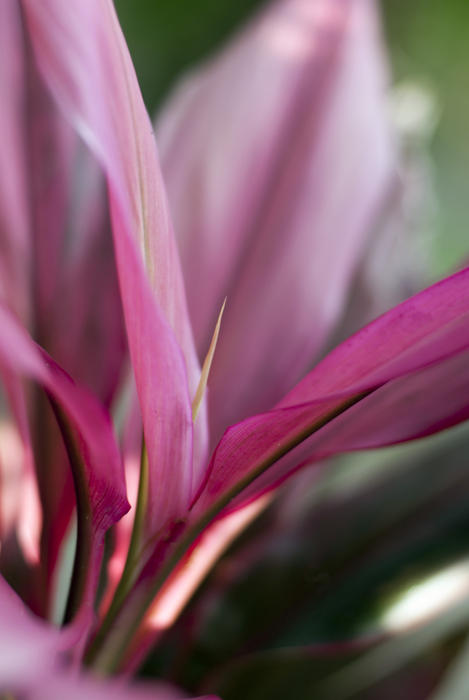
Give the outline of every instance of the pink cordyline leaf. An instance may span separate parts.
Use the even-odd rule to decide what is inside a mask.
[[[0,6],[0,99],[2,106],[0,113],[0,127],[2,135],[0,150],[0,233],[2,244],[0,259],[0,299],[7,302],[14,309],[24,321],[28,321],[29,311],[28,289],[24,283],[25,277],[29,272],[29,232],[27,183],[25,154],[23,148],[23,135],[21,115],[24,108],[24,95],[23,90],[25,71],[22,48],[22,32],[17,3],[4,0]]]
[[[464,351],[433,366],[389,382],[339,416],[294,449],[242,493],[234,505],[250,500],[280,484],[295,472],[313,463],[344,452],[377,448],[427,436],[453,426],[469,418],[469,403],[467,399],[469,388],[469,376],[468,372],[469,352]]]
[[[31,215],[31,242],[34,252],[34,329],[36,340],[79,382],[88,387],[101,398],[105,405],[109,405],[117,386],[125,348],[125,334],[112,246],[111,230],[107,208],[105,183],[98,165],[74,130],[59,112],[31,59],[29,69],[29,119],[27,141],[30,147]]]
[[[270,4],[221,55],[191,77],[176,92],[157,123],[157,134],[172,212],[179,241],[191,316],[200,355],[205,354],[222,300],[227,295],[227,305],[209,384],[209,397],[212,438],[218,439],[226,426],[250,414],[269,409],[309,368],[341,313],[353,273],[367,243],[375,217],[394,181],[393,150],[385,112],[386,73],[374,5],[370,0],[279,0]]]
[[[272,411],[252,417],[228,429],[214,452],[207,482],[196,507],[196,512],[206,509],[216,500],[238,493],[243,485],[249,487],[235,503],[239,503],[271,488],[301,465],[343,451],[380,446],[427,435],[464,420],[469,414],[467,358],[469,354],[469,267],[462,271],[432,286],[393,309],[355,334],[332,352],[289,393]],[[253,479],[266,472],[250,486]],[[277,462],[273,470],[267,467]]]
[[[77,602],[89,615],[92,611],[102,552],[102,538],[107,529],[121,518],[128,509],[122,463],[109,418],[98,402],[85,390],[80,387],[40,348],[34,343],[8,310],[0,305],[0,368],[5,376],[26,378],[35,381],[45,389],[66,417],[67,422],[76,432],[76,448],[80,452],[78,461],[72,464],[77,491],[78,507],[89,521],[89,531],[84,534],[84,541],[79,543],[81,547],[88,548],[87,567],[82,573],[85,578],[82,582]]]
[[[36,483],[31,454],[26,460],[26,451],[23,440],[17,427],[12,422],[0,420],[0,544],[8,539],[16,529],[19,542],[23,545],[25,555],[30,561],[39,562],[39,555],[40,509],[36,491]]]
[[[132,684],[116,681],[106,681],[85,677],[61,676],[57,674],[52,678],[44,682],[27,695],[27,700],[61,700],[65,699],[72,700],[114,700],[189,700],[186,695],[163,683]],[[193,700],[219,700],[215,695],[205,695]]]
[[[59,630],[48,625],[31,613],[2,577],[0,575],[0,628],[2,632],[0,639],[0,692],[24,691],[39,684],[52,672],[57,660],[58,655],[63,649],[63,644]]]
[[[48,0],[39,4],[30,0],[22,0],[28,29],[42,75],[65,114],[72,121],[103,167],[108,183],[116,256],[129,344],[142,413],[146,446],[149,455],[151,518],[145,525],[152,534],[169,521],[185,515],[191,497],[201,480],[201,462],[195,464],[192,472],[192,438],[191,403],[200,374],[187,313],[182,279],[151,127],[139,90],[136,78],[111,0],[83,0],[64,3],[60,0]],[[204,452],[200,445],[207,438],[203,411],[196,424],[197,455]],[[183,360],[177,345],[182,348]]]
[[[1,31],[6,34],[1,43],[2,56],[0,89],[5,107],[1,115],[4,137],[0,151],[1,175],[5,180],[1,188],[2,246],[0,253],[0,264],[5,267],[1,282],[5,287],[2,297],[34,334],[37,341],[80,382],[84,382],[107,403],[114,390],[122,354],[122,332],[120,328],[120,306],[104,192],[104,183],[98,168],[74,130],[59,111],[38,73],[22,29],[19,0],[4,0],[1,9],[2,14]],[[22,276],[16,286],[9,277],[15,269]],[[21,301],[24,294],[32,298],[26,303]],[[25,285],[25,278],[32,281]]]
[[[1,53],[0,98],[4,108],[0,117],[3,137],[0,149],[0,208],[2,245],[0,252],[1,289],[0,296],[24,323],[34,337],[76,381],[89,388],[108,406],[115,391],[125,350],[125,334],[113,255],[104,179],[96,163],[71,125],[65,120],[39,75],[25,34],[18,0],[3,0],[1,8]],[[41,397],[35,396],[29,404],[36,455],[36,471],[44,516],[41,558],[41,566],[51,577],[73,506],[73,486],[67,461],[54,418],[50,416]]]
[[[34,263],[31,314],[35,338],[78,383],[89,388],[108,407],[117,387],[126,347],[123,319],[112,248],[112,241],[104,180],[96,164],[75,132],[58,110],[30,59],[28,87],[28,133],[24,140],[29,146],[31,202],[31,244],[34,251]],[[37,453],[47,464],[37,464],[44,515],[43,545],[47,542],[47,557],[43,546],[42,561],[49,573],[53,570],[60,545],[69,522],[73,500],[73,486],[66,456],[58,436],[54,418],[47,413],[40,401],[35,403],[33,415]]]
[[[2,455],[6,463],[2,465],[0,482],[1,498],[3,503],[8,500],[7,509],[14,513],[13,519],[8,524],[8,515],[4,521],[5,513],[1,512],[4,527],[0,527],[0,540],[6,541],[13,532],[15,532],[27,558],[37,563],[41,557],[40,537],[44,519],[41,507],[32,445],[33,444],[28,415],[27,398],[23,381],[19,375],[13,374],[1,366],[0,372],[6,399],[9,405],[12,420],[2,419]],[[57,498],[63,497],[63,492],[55,493]],[[45,597],[38,591],[37,598]],[[47,603],[44,598],[41,604]],[[48,562],[43,562],[46,567]]]
[[[115,700],[183,700],[184,694],[168,685],[160,683],[141,685],[131,685],[122,681],[105,682],[88,676],[79,676],[73,669],[67,671],[65,653],[70,650],[74,642],[74,635],[69,631],[62,632],[34,616],[0,575],[0,626],[2,633],[0,640],[0,693],[18,694],[26,700],[56,700],[86,698],[90,700],[111,698]],[[205,696],[199,700],[216,700],[215,696]]]

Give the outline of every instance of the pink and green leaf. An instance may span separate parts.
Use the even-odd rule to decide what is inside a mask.
[[[368,244],[375,218],[394,181],[394,147],[386,116],[386,69],[373,2],[335,0],[280,0],[266,4],[257,17],[217,56],[186,80],[166,105],[156,127],[188,292],[189,306],[200,357],[205,356],[222,299],[227,296],[227,307],[208,386],[212,440],[218,440],[226,426],[257,412],[268,410],[303,376],[325,344],[343,309],[354,272]]]
[[[272,411],[252,417],[228,429],[214,452],[207,481],[196,507],[198,513],[218,502],[225,505],[242,491],[237,503],[251,498],[274,486],[300,466],[339,452],[380,446],[424,436],[464,420],[469,414],[467,359],[469,352],[469,268],[425,290],[387,313],[355,334],[332,352],[289,393]]]
[[[138,700],[183,700],[187,695],[165,683],[134,684],[121,680],[106,681],[87,675],[78,675],[74,669],[67,666],[67,653],[74,647],[74,635],[69,631],[62,631],[35,617],[27,608],[2,577],[0,578],[0,693],[5,693],[7,697],[19,695],[26,700],[63,700],[64,696],[71,700],[85,697],[91,700],[104,700],[111,697],[117,700],[130,700],[134,698]],[[217,700],[213,695],[207,695],[199,700]]]
[[[95,587],[99,574],[104,534],[128,509],[122,463],[109,417],[105,411],[92,395],[75,383],[42,349],[37,346],[7,309],[0,307],[0,365],[3,375],[11,380],[16,392],[21,392],[20,379],[28,379],[38,383],[50,396],[61,426],[70,459],[75,486],[78,516],[78,548],[77,565],[82,568],[76,571],[73,609],[69,613],[75,613],[79,608],[91,615],[94,605]]]
[[[154,534],[170,520],[184,516],[191,495],[200,483],[202,462],[191,465],[192,422],[187,419],[200,374],[187,313],[183,283],[151,126],[112,3],[108,0],[91,0],[65,5],[60,0],[47,0],[39,5],[31,0],[23,0],[29,34],[41,72],[57,102],[82,136],[102,166],[107,179],[116,258],[130,350],[141,407],[145,439],[150,465],[149,500],[153,505],[147,524],[148,531]],[[196,445],[207,441],[203,411],[196,424]]]

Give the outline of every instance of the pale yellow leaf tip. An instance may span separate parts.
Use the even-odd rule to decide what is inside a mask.
[[[209,348],[203,364],[200,380],[192,403],[192,415],[193,421],[195,421],[202,401],[204,396],[217,343],[221,325],[222,318],[226,303],[226,297],[225,297],[217,320]]]

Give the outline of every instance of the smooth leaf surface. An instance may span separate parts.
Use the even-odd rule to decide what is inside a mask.
[[[64,647],[59,630],[55,629],[33,615],[0,575],[0,626],[2,633],[0,639],[0,691],[22,690],[40,683],[48,674],[52,672],[60,652]]]
[[[24,108],[23,84],[25,77],[25,63],[22,51],[22,31],[17,2],[5,0],[0,5],[0,99],[3,107],[0,113],[0,128],[3,135],[0,150],[0,232],[3,243],[0,258],[0,298],[14,308],[23,320],[28,319],[30,309],[27,290],[24,284],[24,275],[29,263],[29,233],[26,162],[26,156],[24,149],[21,115]]]
[[[197,507],[199,512],[219,498],[227,500],[249,484],[255,477],[267,472],[240,499],[251,497],[274,485],[300,465],[338,452],[377,446],[419,437],[463,420],[467,415],[467,374],[464,352],[469,348],[469,270],[467,269],[436,284],[393,309],[351,337],[331,353],[270,412],[256,416],[228,429],[214,453],[208,480]],[[267,471],[276,461],[275,468]]]
[[[65,5],[57,0],[49,0],[41,5],[25,0],[24,5],[28,28],[42,74],[62,109],[79,131],[103,167],[108,181],[116,257],[130,350],[141,407],[146,445],[150,463],[150,501],[154,506],[147,525],[152,535],[170,519],[184,516],[192,491],[200,481],[202,460],[198,458],[193,474],[190,450],[192,439],[190,416],[190,397],[195,391],[200,373],[185,305],[184,290],[151,125],[145,110],[129,55],[110,0],[91,0]],[[196,429],[196,455],[202,456],[206,437],[204,415],[201,410]],[[167,460],[166,455],[178,452],[178,459]],[[185,366],[177,346],[181,345]]]
[[[343,308],[354,271],[369,240],[372,224],[393,182],[394,149],[385,114],[386,71],[373,4],[367,0],[348,3],[341,0],[282,0],[266,4],[266,8],[217,56],[183,82],[163,110],[156,127],[188,292],[189,306],[200,357],[205,355],[220,305],[226,295],[227,305],[209,384],[209,401],[212,438],[218,440],[226,426],[269,408],[307,371],[316,355],[321,351]]]
[[[0,151],[2,190],[0,197],[2,246],[0,252],[1,298],[22,321],[38,343],[68,372],[109,406],[117,386],[126,346],[103,177],[96,162],[59,109],[39,75],[24,27],[20,1],[4,0],[1,10],[2,54],[0,88],[3,92],[2,129],[4,137]],[[41,542],[41,565],[48,576],[52,574],[73,506],[73,486],[67,461],[54,418],[48,409],[47,401],[37,393],[28,406],[32,417],[31,433],[36,457],[36,472],[43,515],[43,534]]]

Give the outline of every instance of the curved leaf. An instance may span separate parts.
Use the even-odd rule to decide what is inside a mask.
[[[50,395],[59,412],[66,433],[72,425],[74,434],[66,435],[67,447],[75,453],[71,462],[75,484],[79,514],[85,524],[84,541],[79,540],[78,546],[84,548],[85,560],[80,562],[84,567],[80,574],[83,578],[80,588],[77,607],[84,603],[88,613],[93,610],[94,598],[102,551],[102,538],[106,530],[123,516],[129,507],[126,497],[123,467],[110,420],[107,414],[93,396],[79,386],[40,348],[34,343],[8,310],[0,305],[0,366],[3,374],[14,379],[25,378],[38,382]],[[22,390],[18,381],[14,386],[18,393]]]
[[[42,75],[65,114],[72,121],[103,167],[108,182],[116,258],[130,350],[142,412],[145,440],[150,462],[150,498],[153,508],[147,527],[153,534],[170,520],[185,515],[191,494],[200,482],[206,430],[203,411],[196,424],[197,461],[192,475],[192,429],[190,397],[194,395],[200,374],[187,313],[182,278],[152,131],[125,43],[111,0],[82,0],[65,4],[59,0],[47,0],[40,4],[30,0],[23,0],[28,29]],[[167,460],[168,455],[173,456],[176,450],[178,459]],[[185,365],[177,345],[182,348]]]
[[[255,413],[267,410],[304,375],[327,340],[342,311],[353,274],[369,240],[374,219],[394,180],[394,149],[386,117],[386,70],[373,3],[366,0],[347,2],[340,0],[280,0],[270,3],[216,58],[187,78],[164,109],[156,128],[188,292],[189,306],[200,357],[206,353],[219,308],[226,295],[227,305],[209,384],[209,402],[212,437],[218,440],[226,426]]]
[[[379,446],[426,435],[465,419],[468,413],[467,385],[469,377],[465,364],[469,343],[469,268],[425,290],[387,313],[355,334],[332,352],[270,412],[252,417],[228,429],[214,452],[206,486],[197,505],[197,513],[219,499],[226,503],[265,472],[240,499],[251,497],[274,485],[300,465],[338,452]]]

